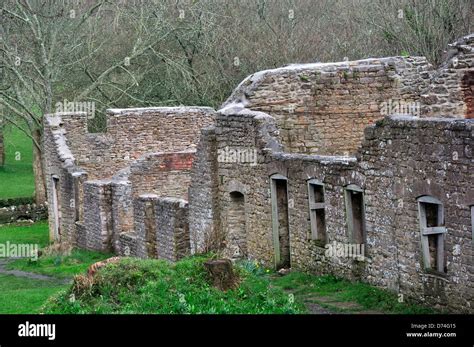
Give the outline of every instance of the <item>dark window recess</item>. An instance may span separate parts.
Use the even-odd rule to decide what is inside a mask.
[[[351,185],[346,188],[345,194],[346,202],[346,206],[347,222],[349,234],[352,243],[359,244],[365,243],[365,213],[363,192],[360,188],[356,186]]]
[[[324,243],[326,242],[326,233],[325,210],[325,206],[324,185],[310,182],[308,185],[309,193],[310,225],[311,223],[311,239],[320,241]]]
[[[278,215],[279,234],[280,252],[281,267],[288,268],[290,267],[290,248],[289,231],[288,208],[287,185],[286,180],[276,180],[277,201]]]
[[[363,234],[364,234],[363,198],[362,193],[353,191],[351,193],[352,216],[353,226],[353,239],[354,243],[360,244],[364,243],[364,238]]]
[[[228,236],[230,244],[234,249],[233,258],[245,258],[247,255],[246,226],[245,203],[245,199],[243,194],[239,192],[235,191],[230,193],[230,204],[228,212]]]
[[[272,232],[275,255],[275,265],[277,269],[291,267],[290,250],[289,218],[288,193],[287,189],[288,189],[287,181],[286,177],[277,174],[272,176],[270,180],[271,184],[272,221]]]
[[[444,226],[444,213],[443,206],[439,200],[429,196],[424,196],[418,199],[419,206],[421,237],[423,257],[423,261],[425,269],[442,273],[446,273],[447,272],[444,248],[446,229]]]

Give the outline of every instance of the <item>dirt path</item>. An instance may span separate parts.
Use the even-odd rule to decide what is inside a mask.
[[[67,278],[65,279],[61,279],[51,276],[17,270],[10,270],[6,269],[6,265],[11,261],[5,259],[1,259],[0,262],[0,274],[11,275],[18,277],[29,278],[29,279],[40,280],[55,282],[59,284],[67,284],[71,283],[72,280]]]

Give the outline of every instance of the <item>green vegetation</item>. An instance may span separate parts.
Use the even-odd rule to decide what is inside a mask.
[[[436,313],[431,309],[407,303],[400,303],[396,294],[362,283],[349,281],[330,276],[317,276],[296,272],[280,277],[270,270],[263,268],[256,262],[243,261],[235,265],[240,285],[235,289],[222,292],[211,285],[203,263],[211,256],[190,257],[173,264],[160,260],[144,260],[132,258],[123,258],[120,263],[106,265],[92,279],[86,276],[77,276],[72,286],[64,284],[67,279],[72,279],[74,275],[83,274],[91,264],[112,256],[102,253],[73,249],[70,254],[50,251],[35,261],[24,259],[9,262],[4,268],[51,276],[49,280],[40,280],[0,274],[0,313],[131,313],[186,314],[190,313],[257,314],[300,313],[313,312],[315,306],[335,313],[400,313],[405,314]],[[37,243],[42,247],[48,245],[48,229],[46,221],[26,226],[0,226],[0,242]]]
[[[297,300],[308,304],[315,303],[333,312],[362,313],[385,313],[408,314],[419,314],[436,313],[432,309],[417,305],[407,303],[399,302],[396,294],[380,289],[376,288],[364,283],[356,282],[352,282],[329,275],[321,276],[317,276],[296,272],[292,272],[286,276],[275,278],[272,284],[286,291],[293,292]]]
[[[39,313],[41,307],[50,296],[62,290],[66,290],[69,286],[64,284],[69,277],[72,281],[72,276],[83,272],[93,263],[109,257],[111,255],[81,250],[73,250],[71,255],[55,255],[41,256],[37,262],[26,259],[15,260],[7,263],[4,268],[52,276],[50,280],[40,280],[6,274],[0,274],[0,314]],[[31,225],[10,225],[0,226],[0,243],[5,244],[7,241],[11,243],[31,243],[38,244],[41,248],[47,246],[49,243],[47,222],[39,222]]]
[[[272,286],[267,276],[260,276],[236,266],[241,284],[235,289],[223,292],[210,285],[207,272],[203,264],[209,257],[200,256],[184,259],[174,264],[159,260],[143,260],[128,258],[117,264],[110,264],[99,271],[90,283],[86,277],[77,278],[71,288],[51,298],[44,307],[44,313],[149,313],[170,314],[175,313],[211,314],[215,313],[226,314],[258,314],[281,313],[299,313],[304,312],[303,306],[292,301],[292,297],[280,289]]]
[[[36,261],[28,259],[22,259],[16,260],[8,264],[6,268],[10,270],[18,270],[51,276],[61,279],[62,278],[71,278],[77,274],[84,273],[91,264],[103,260],[112,256],[111,254],[102,253],[78,249],[73,249],[70,255],[54,255],[42,256]]]
[[[0,314],[28,314],[39,313],[41,307],[48,298],[59,291],[64,290],[67,286],[53,281],[37,280],[26,278],[17,277],[12,275],[6,275],[0,274]]]
[[[0,199],[23,197],[31,197],[34,193],[34,180],[32,164],[32,140],[18,128],[11,126],[6,126],[4,130],[5,154],[5,165],[0,167]]]
[[[11,243],[19,243],[38,244],[40,248],[45,246],[49,244],[48,224],[46,220],[32,224],[24,225],[0,225],[0,243],[5,243],[8,241]]]

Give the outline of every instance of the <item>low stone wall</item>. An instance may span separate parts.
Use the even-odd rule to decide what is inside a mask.
[[[11,223],[28,220],[37,221],[42,220],[46,220],[48,217],[48,207],[45,205],[41,205],[30,204],[26,205],[22,205],[5,207],[0,207],[0,224]]]
[[[137,234],[133,232],[125,232],[120,234],[118,241],[117,254],[121,256],[136,256],[137,254]]]
[[[135,200],[135,222],[136,244],[136,256],[144,258],[153,258],[166,259],[171,261],[175,261],[189,254],[190,245],[189,238],[188,209],[188,204],[185,200],[174,198],[159,197],[154,194],[140,195],[142,196]]]

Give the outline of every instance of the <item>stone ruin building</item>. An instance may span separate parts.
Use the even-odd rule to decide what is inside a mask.
[[[474,61],[474,35],[469,35],[450,45],[445,61],[437,70],[423,57],[392,57],[341,62],[292,65],[253,74],[242,82],[218,111],[205,107],[184,107],[109,109],[107,115],[107,132],[88,134],[86,113],[60,113],[45,116],[44,138],[51,239],[84,248],[146,258],[159,258],[174,261],[186,255],[210,251],[221,251],[223,256],[233,259],[251,259],[273,268],[287,268],[360,280],[402,294],[419,302],[457,312],[474,312],[474,106],[473,99]],[[364,251],[360,257],[347,256],[355,245]]]

